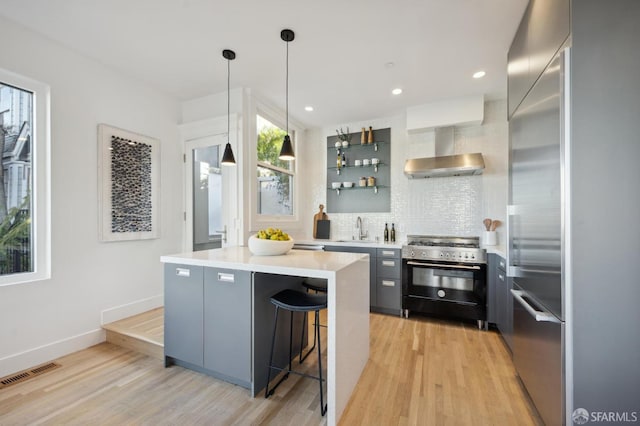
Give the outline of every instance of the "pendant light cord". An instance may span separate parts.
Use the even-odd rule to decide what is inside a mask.
[[[228,58],[228,88],[227,92],[228,96],[227,95],[228,113],[228,142],[230,142],[230,61]]]
[[[287,115],[287,136],[289,133],[289,42],[287,42],[287,68],[286,77],[287,75],[286,91],[285,89],[287,99],[286,103]]]

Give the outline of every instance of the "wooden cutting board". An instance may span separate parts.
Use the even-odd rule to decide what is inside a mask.
[[[330,220],[318,220],[317,223],[317,230],[316,237],[314,238],[321,239],[329,239],[330,237]]]
[[[320,204],[319,207],[319,212],[314,215],[313,222],[313,238],[321,238],[328,239],[329,236],[318,236],[318,221],[324,221],[328,222],[328,215],[324,211],[324,205]],[[327,223],[326,227],[327,231],[326,232],[328,235],[328,230],[329,228]],[[324,231],[325,226],[324,223],[322,227]]]

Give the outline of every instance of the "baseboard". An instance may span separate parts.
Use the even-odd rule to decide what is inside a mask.
[[[160,295],[154,296],[129,303],[104,310],[101,314],[101,325],[108,324],[115,321],[132,316],[160,307],[164,306],[164,298],[162,294]]]
[[[106,338],[104,329],[97,329],[85,333],[70,337],[19,353],[0,358],[0,378],[58,358],[77,351],[82,350],[94,345],[104,342]]]

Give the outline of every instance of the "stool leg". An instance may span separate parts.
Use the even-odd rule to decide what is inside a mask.
[[[308,314],[306,311],[304,314],[305,315],[303,321],[303,329],[302,333],[301,342],[300,356],[299,363],[301,364],[315,348],[316,344],[316,328],[314,323],[314,330],[313,345],[307,352],[304,356],[302,355],[303,351],[303,343],[306,330],[306,322]]]
[[[307,323],[307,313],[304,313],[303,320],[303,324],[301,336],[300,347],[299,363],[301,364],[304,360],[302,355],[304,346],[303,347],[304,338],[306,333]]]
[[[293,327],[293,321],[294,317],[293,312],[292,310],[290,313],[290,324],[289,353],[288,361],[289,365],[288,370],[291,371],[292,369],[292,347]]]
[[[268,398],[270,396],[269,387],[270,380],[272,367],[273,363],[273,357],[275,345],[276,336],[278,315],[279,308],[277,305],[275,308],[275,317],[272,338],[271,350],[269,362],[268,373],[267,383],[265,391],[265,398]],[[271,390],[271,394],[274,392]]]
[[[320,328],[319,319],[319,310],[315,310],[315,325],[314,329],[316,330],[317,334],[318,357],[319,373],[320,396],[321,410],[321,415],[324,416],[327,410],[327,406],[324,404],[323,389],[322,366],[321,344],[320,333],[319,326]]]

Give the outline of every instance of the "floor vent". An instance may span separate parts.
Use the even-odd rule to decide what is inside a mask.
[[[25,370],[9,376],[0,379],[0,389],[2,389],[15,384],[20,383],[44,373],[61,367],[61,365],[56,363],[52,362],[35,367],[31,369]]]

